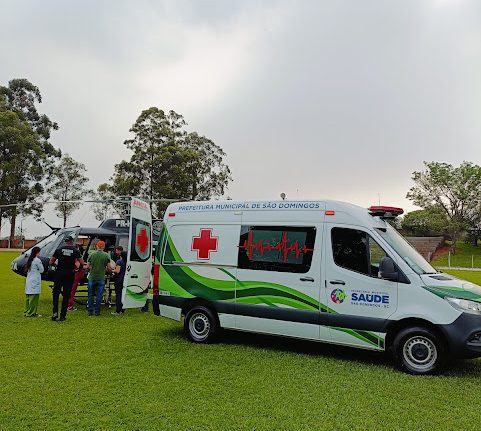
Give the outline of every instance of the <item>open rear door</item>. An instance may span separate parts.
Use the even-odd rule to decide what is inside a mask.
[[[129,247],[128,251],[127,264],[122,295],[123,308],[136,308],[144,306],[147,299],[148,289],[151,279],[152,257],[152,220],[150,207],[148,203],[133,197],[131,201],[130,214]]]

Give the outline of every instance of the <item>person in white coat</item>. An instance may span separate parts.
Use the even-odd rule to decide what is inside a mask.
[[[24,314],[27,317],[41,317],[37,312],[40,294],[41,292],[41,275],[44,271],[44,267],[42,262],[38,257],[41,249],[38,247],[34,247],[27,261],[26,268],[27,273],[26,280],[25,295],[26,293],[26,302]]]

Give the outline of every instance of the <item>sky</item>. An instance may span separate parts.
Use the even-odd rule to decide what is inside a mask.
[[[190,130],[206,136],[223,148],[234,177],[225,196],[241,200],[276,200],[283,191],[289,199],[335,199],[366,206],[379,203],[415,209],[405,196],[412,184],[412,172],[422,170],[424,161],[439,161],[458,164],[465,160],[481,165],[481,2],[460,0],[282,0],[68,1],[48,1],[0,0],[2,20],[0,31],[0,85],[6,85],[12,78],[26,78],[39,87],[44,101],[37,108],[60,125],[50,142],[86,165],[91,189],[111,178],[114,164],[131,156],[122,143],[130,137],[129,130],[142,110],[154,106],[183,114]],[[69,224],[98,225],[86,204],[69,219]],[[47,227],[28,218],[22,221],[28,237],[49,232]],[[50,207],[43,216],[51,225],[61,224]],[[7,235],[7,225],[3,227],[1,236]]]

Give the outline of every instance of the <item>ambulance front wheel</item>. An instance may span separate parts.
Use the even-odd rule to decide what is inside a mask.
[[[396,364],[400,370],[414,375],[433,374],[440,370],[445,360],[445,347],[443,342],[437,334],[429,328],[419,327],[411,327],[401,330],[395,337],[393,344],[393,351]]]
[[[195,306],[187,312],[184,323],[184,327],[188,337],[192,341],[198,343],[209,343],[215,340],[219,331],[219,325],[217,317],[210,309],[204,306]]]

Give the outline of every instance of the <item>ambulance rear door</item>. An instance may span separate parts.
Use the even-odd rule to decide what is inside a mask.
[[[137,198],[132,198],[130,208],[129,245],[127,255],[127,263],[122,294],[122,303],[124,308],[134,308],[143,307],[146,303],[149,286],[151,282],[152,258],[152,218],[149,204]]]

